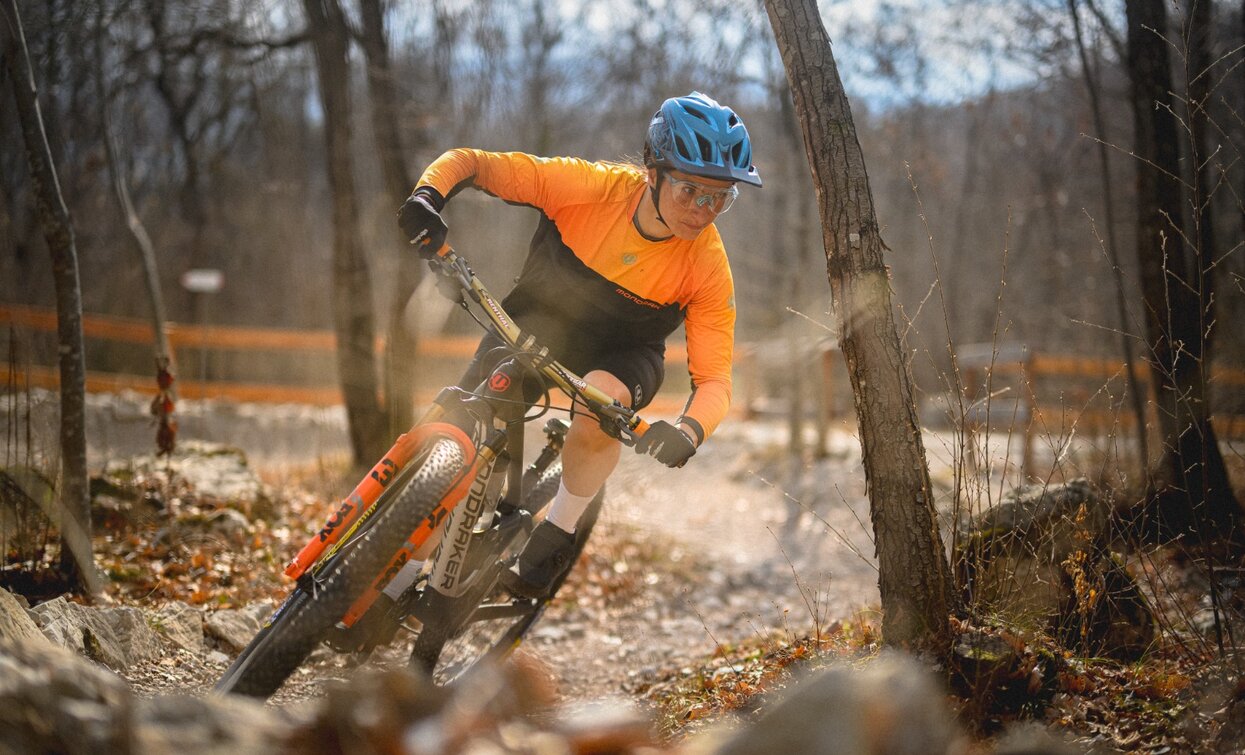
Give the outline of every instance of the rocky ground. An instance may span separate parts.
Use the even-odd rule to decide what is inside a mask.
[[[627,454],[610,484],[606,507],[588,550],[563,591],[515,657],[528,676],[539,680],[548,710],[587,711],[598,721],[603,710],[629,710],[642,721],[653,716],[646,692],[659,680],[699,672],[704,658],[746,640],[777,635],[792,641],[876,602],[876,580],[865,526],[867,507],[858,485],[814,493],[781,463],[748,451],[780,439],[757,427],[723,432],[685,470],[668,470],[649,459]],[[102,599],[91,607],[56,598],[27,610],[8,606],[35,623],[23,627],[115,671],[134,698],[162,709],[169,698],[190,695],[202,699],[284,590],[278,566],[316,527],[341,484],[329,494],[292,492],[291,485],[309,475],[292,464],[273,464],[260,475],[241,454],[187,440],[174,463],[110,454],[104,479],[115,485],[98,496],[97,555],[112,579]],[[271,704],[296,719],[318,708],[334,682],[366,677],[352,660],[321,649],[274,697]],[[855,442],[844,435],[827,461],[844,481],[859,476]],[[365,663],[370,670],[403,666],[407,647],[400,641]],[[0,617],[0,637],[14,636]],[[134,498],[131,486],[148,490]]]
[[[750,700],[781,667],[807,655],[809,638],[863,626],[851,643],[856,653],[874,648],[866,623],[876,615],[877,581],[858,445],[846,429],[832,434],[826,457],[794,463],[783,452],[785,432],[777,423],[729,423],[683,470],[667,470],[648,459],[626,454],[608,489],[607,505],[589,547],[560,595],[517,653],[514,665],[547,713],[534,717],[562,727],[580,710],[596,725],[623,710],[622,725],[662,731],[698,732],[700,718],[722,720],[723,710],[744,710],[751,721],[771,705]],[[235,712],[272,738],[359,722],[335,722],[337,681],[387,701],[407,695],[417,709],[429,693],[412,688],[397,694],[373,673],[404,665],[407,648],[401,640],[357,668],[358,661],[321,650],[275,696],[264,717],[217,707],[206,693],[287,588],[279,567],[322,521],[333,502],[355,483],[329,448],[306,457],[275,440],[254,457],[184,440],[178,459],[158,462],[114,448],[94,450],[94,463],[109,468],[96,487],[96,558],[110,578],[103,598],[90,607],[56,598],[31,608],[0,591],[0,641],[25,635],[62,645],[119,675],[95,678],[86,694],[137,712],[140,725],[208,716],[207,740],[228,728]],[[1156,657],[1140,672],[1080,661],[1060,665],[1046,716],[1108,752],[1129,750],[1128,742],[1180,743],[1210,731],[1218,744],[1196,752],[1228,752],[1242,737],[1244,704],[1203,711],[1188,700],[1244,697]],[[881,706],[875,719],[930,727],[922,722],[951,720],[940,692],[915,695],[936,700],[936,708],[896,709],[892,700],[914,692],[903,680],[917,672],[880,666],[873,681],[855,679],[859,699],[836,701],[829,686],[818,706],[842,707],[843,718],[827,728],[848,732],[854,705]],[[42,659],[1,651],[0,706],[0,729],[23,711],[41,710],[48,685]],[[927,441],[936,493],[945,501],[950,480],[945,451],[935,436]],[[1155,732],[1144,729],[1157,717],[1129,707],[1135,698],[1184,718]],[[266,420],[238,436],[262,441],[282,425]],[[670,693],[687,685],[690,693],[671,727]],[[298,419],[318,428],[309,438],[330,437],[320,416]],[[944,751],[956,751],[954,727],[944,730]],[[777,653],[777,664],[759,660],[757,645]],[[507,727],[497,720],[487,736],[502,740]],[[67,664],[61,674],[76,679],[86,672]],[[1003,490],[997,475],[979,480]],[[763,740],[751,751],[772,752]],[[960,626],[966,637],[980,629]]]

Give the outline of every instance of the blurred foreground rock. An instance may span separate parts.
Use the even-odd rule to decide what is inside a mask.
[[[514,663],[473,673],[452,689],[436,689],[425,677],[403,670],[357,672],[349,681],[330,682],[325,697],[282,709],[244,698],[165,696],[140,701],[120,677],[49,642],[0,642],[0,753],[59,752],[95,755],[165,753],[232,753],[296,751],[307,755],[345,753],[546,753],[711,752],[726,755],[821,752],[845,753],[949,753],[962,751],[962,738],[945,702],[945,694],[926,669],[905,657],[883,657],[861,671],[842,668],[821,672],[786,690],[771,711],[750,728],[735,734],[707,734],[666,748],[656,740],[651,715],[628,700],[607,700],[549,708],[551,692],[532,663]]]
[[[833,753],[844,755],[892,754],[930,755],[964,752],[965,743],[945,699],[945,691],[928,669],[905,657],[894,655],[879,658],[860,671],[842,667],[821,671],[787,691],[779,702],[753,726],[746,729],[716,748],[694,747],[694,751],[734,755],[771,755],[775,753]]]
[[[500,669],[481,669],[450,689],[434,688],[426,678],[403,669],[380,671],[366,667],[349,672],[349,680],[324,680],[324,696],[279,708],[241,697],[166,695],[144,700],[141,680],[132,687],[101,664],[121,668],[151,657],[144,669],[199,663],[211,646],[205,636],[224,644],[222,627],[251,622],[264,606],[209,613],[178,602],[150,610],[84,606],[59,598],[28,610],[16,596],[0,593],[0,644],[0,753],[57,752],[108,755],[115,753],[248,753],[252,752],[449,754],[454,753],[658,753],[744,755],[778,753],[962,753],[967,741],[949,708],[945,685],[924,665],[902,655],[885,654],[859,669],[844,666],[820,671],[756,701],[762,714],[744,729],[719,728],[677,743],[659,743],[652,714],[629,699],[559,701],[556,678],[535,654],[521,650]],[[1023,704],[1042,700],[1051,688],[1054,668],[1028,648],[999,632],[962,627],[949,673],[965,700],[980,701],[980,714],[997,710],[1016,713]],[[1061,752],[1024,736],[1014,740],[1008,753]],[[1241,729],[1240,706],[1225,708],[1222,740]]]
[[[0,740],[0,755],[49,752],[91,755],[238,753],[293,751],[304,753],[344,753],[625,752],[657,748],[648,718],[630,704],[604,704],[604,708],[581,708],[578,713],[532,715],[548,703],[530,669],[517,664],[475,672],[451,690],[437,689],[424,677],[404,670],[362,671],[346,682],[330,682],[326,697],[283,709],[238,696],[164,696],[140,701],[121,678],[65,649],[42,641],[0,642]]]
[[[64,649],[45,642],[0,643],[0,732],[0,753],[89,753],[93,755],[133,752],[132,696],[128,685],[118,677]]]
[[[286,714],[251,700],[169,696],[138,702],[124,680],[66,650],[46,643],[0,643],[0,732],[0,753],[62,753],[92,755],[140,753],[234,753],[267,752],[279,749],[293,731],[294,723]]]

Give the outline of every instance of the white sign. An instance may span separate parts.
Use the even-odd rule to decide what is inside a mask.
[[[224,280],[223,271],[216,269],[189,269],[183,273],[180,279],[181,285],[187,290],[194,293],[217,293],[222,289]]]

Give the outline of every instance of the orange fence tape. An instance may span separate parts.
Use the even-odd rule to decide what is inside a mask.
[[[171,347],[215,350],[302,351],[333,353],[337,344],[333,331],[166,324]],[[178,394],[184,398],[218,397],[247,402],[272,403],[302,403],[326,406],[341,404],[339,385],[295,386],[278,384],[188,380],[183,377],[178,382]],[[1124,375],[1124,364],[1116,360],[1034,353],[1024,360],[1000,361],[989,368],[998,375],[1026,370],[1032,381],[1047,376],[1107,379]],[[137,318],[86,314],[82,319],[85,338],[140,344],[154,343],[152,323]],[[50,308],[0,304],[0,323],[41,332],[55,332],[57,325],[56,312]],[[479,339],[478,335],[428,337],[418,340],[417,351],[421,356],[466,359],[473,354]],[[154,392],[153,378],[120,374],[88,372],[87,392],[116,392],[129,389],[146,395]],[[60,383],[56,369],[33,365],[27,374],[19,374],[19,381],[28,381],[34,387],[53,389]],[[1245,385],[1245,369],[1214,366],[1210,381],[1230,385]],[[676,413],[682,408],[683,399],[659,397],[651,410]],[[687,356],[684,344],[671,344],[667,349],[666,362],[685,363]],[[1245,417],[1216,418],[1232,427],[1228,437],[1241,437],[1237,427],[1245,424]],[[746,366],[749,356],[748,346],[740,344],[736,360]],[[1138,361],[1138,376],[1149,380],[1148,366]],[[1134,421],[1126,412],[1111,421],[1126,424]],[[384,340],[378,337],[375,347],[378,353],[384,350]]]
[[[1117,360],[1077,356],[1070,356],[1036,353],[1031,355],[1024,361],[1001,361],[990,367],[993,373],[1015,373],[1026,369],[1033,377],[1048,376],[1092,378],[1107,380],[1116,377],[1126,377],[1125,363]],[[1245,385],[1245,370],[1215,365],[1211,369],[1210,381],[1233,385]],[[1142,381],[1150,380],[1150,366],[1139,359],[1134,364],[1136,375]],[[974,367],[976,371],[983,367]]]
[[[332,352],[337,346],[334,332],[293,329],[258,328],[167,323],[166,330],[171,347],[279,351],[298,350]],[[86,314],[82,318],[84,337],[140,344],[153,344],[154,330],[150,322],[134,318]],[[52,309],[0,304],[0,322],[43,332],[56,332],[56,314]],[[433,356],[471,356],[480,338],[472,336],[440,336],[419,340],[419,353]],[[384,347],[384,340],[378,337],[375,347],[379,353]]]

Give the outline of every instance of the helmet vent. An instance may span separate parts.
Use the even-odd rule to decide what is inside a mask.
[[[697,139],[700,150],[700,156],[702,160],[707,163],[711,162],[713,159],[713,144],[704,137],[698,134]]]
[[[680,155],[686,158],[690,158],[693,154],[689,146],[686,142],[682,135],[676,134],[674,138],[676,143],[676,152]]]

